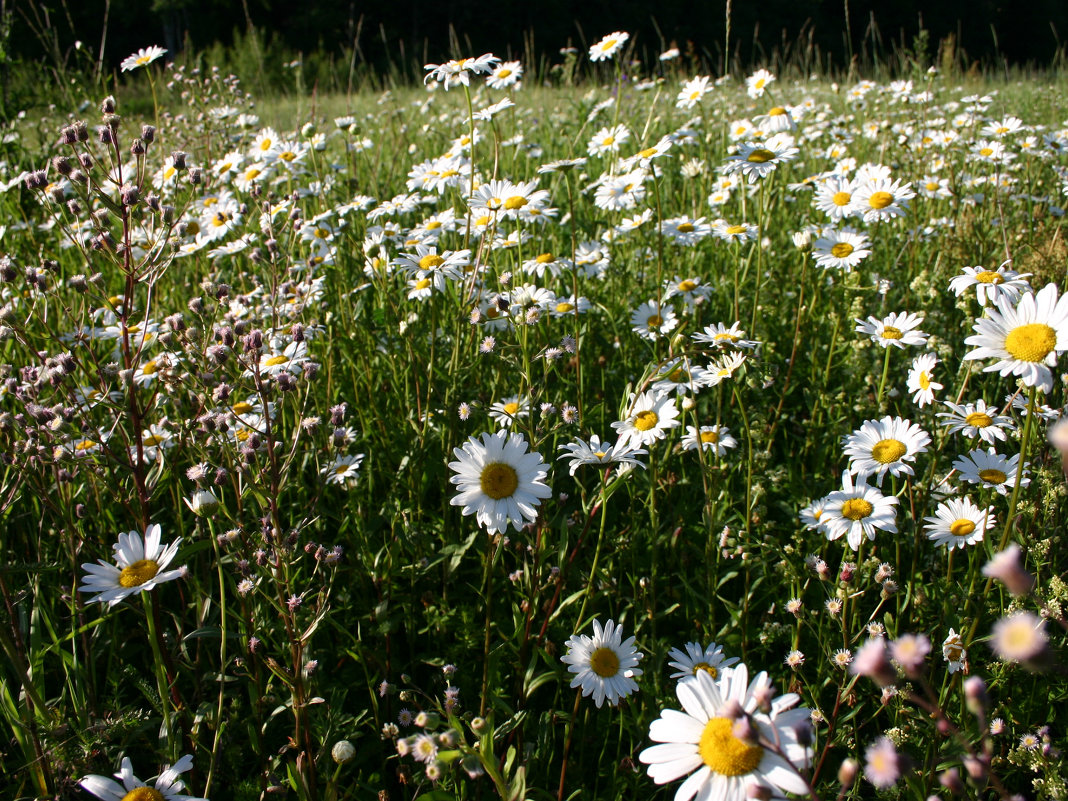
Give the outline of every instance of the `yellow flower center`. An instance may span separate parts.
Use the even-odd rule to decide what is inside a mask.
[[[843,207],[849,205],[852,199],[851,193],[843,191],[839,191],[832,196],[832,201],[836,206]]]
[[[634,426],[638,431],[648,431],[655,427],[658,422],[658,416],[654,411],[646,410],[637,413],[635,417]]]
[[[903,338],[903,332],[899,329],[893,326],[885,326],[881,335],[883,339],[898,340]]]
[[[156,360],[152,360],[142,365],[142,374],[146,375],[150,375],[155,374],[158,370],[157,364]]]
[[[421,269],[426,270],[435,268],[444,263],[444,259],[440,256],[436,254],[428,254],[420,258],[418,264]]]
[[[727,228],[725,232],[729,235],[739,235],[743,234],[747,232],[746,226],[742,225],[732,225]]]
[[[931,383],[929,375],[925,372],[921,372],[918,378],[918,383],[921,389],[925,391],[929,390]]]
[[[926,189],[933,192],[939,188],[938,184],[934,182],[928,182],[924,185]]]
[[[602,139],[602,145],[607,147],[613,145],[615,142],[615,137],[610,135]]]
[[[775,154],[771,150],[760,148],[751,152],[746,158],[747,161],[754,163],[765,163],[775,158]]]
[[[486,465],[482,470],[480,476],[480,486],[482,491],[491,498],[495,500],[511,497],[515,492],[518,486],[518,476],[514,468],[506,463],[496,462]]]
[[[890,193],[883,191],[878,191],[871,194],[869,201],[870,207],[877,210],[885,208],[893,203],[894,198]]]
[[[261,174],[261,170],[257,168],[251,168],[246,171],[244,178],[248,181],[251,181],[257,178]]]
[[[126,588],[141,586],[156,576],[159,570],[159,565],[153,560],[146,560],[135,561],[122,569],[119,576],[119,585]]]
[[[279,158],[287,162],[291,162],[295,160],[298,155],[292,151],[287,150],[279,155]]]
[[[537,256],[535,260],[538,264],[545,264],[553,262],[556,259],[552,253],[542,253]]]
[[[856,521],[868,517],[873,513],[874,509],[873,504],[862,498],[852,498],[845,501],[842,506],[842,514],[845,518]]]
[[[697,283],[692,280],[686,279],[679,283],[677,287],[681,292],[689,292],[693,290],[697,287]],[[681,231],[681,225],[680,228]]]
[[[774,107],[769,110],[768,115],[771,116],[780,116],[786,114],[785,108],[781,107]]]
[[[158,790],[148,787],[138,787],[125,794],[120,801],[165,801],[164,797]]]
[[[969,535],[975,530],[976,526],[974,522],[965,518],[954,520],[950,527],[950,533],[955,536],[960,537],[964,537]]]
[[[1007,475],[1003,472],[999,470],[991,468],[980,470],[978,474],[983,481],[992,484],[1003,484],[1007,479]]]
[[[156,435],[148,435],[143,438],[142,443],[144,446],[151,447],[158,445],[165,440],[163,437]]]
[[[268,151],[273,145],[273,141],[269,138],[266,137],[260,141],[260,147],[261,151]]]
[[[254,408],[249,402],[239,402],[232,405],[231,410],[238,415],[242,415],[250,413]]]
[[[528,202],[527,198],[518,195],[508,198],[504,203],[504,208],[507,210],[516,210],[525,206]]]
[[[700,438],[701,442],[706,444],[710,443],[714,444],[718,442],[720,438],[718,433],[714,431],[704,431],[700,433]]]
[[[978,428],[984,428],[991,425],[994,422],[991,416],[982,412],[975,412],[968,414],[965,418],[965,422],[969,425]]]
[[[899,460],[907,451],[905,444],[896,439],[884,439],[877,442],[872,449],[872,458],[876,461],[882,464],[889,464]]]
[[[975,278],[978,282],[986,284],[998,284],[1004,281],[1004,276],[995,271],[985,270],[976,274]]]
[[[476,227],[480,227],[485,226],[489,224],[490,220],[489,216],[483,215],[476,219],[474,223]]]
[[[602,678],[610,678],[615,676],[619,673],[620,665],[620,661],[618,656],[615,651],[608,647],[602,647],[595,650],[590,657],[590,669],[598,676]]]
[[[984,147],[979,150],[979,155],[986,157],[991,156],[994,152],[992,148]]]
[[[504,404],[504,411],[508,414],[514,416],[519,410],[519,404],[516,402],[511,402]]]
[[[853,245],[847,242],[838,242],[831,247],[831,255],[837,258],[844,258],[850,255],[854,250]]]
[[[286,362],[288,358],[284,355],[276,355],[265,360],[264,366],[269,367],[277,366]]]
[[[638,155],[642,158],[649,158],[655,155],[658,151],[656,147],[652,147],[640,151]]]
[[[424,278],[417,281],[415,285],[415,290],[424,290],[430,287],[432,281],[428,278]]]
[[[742,741],[733,734],[733,721],[725,717],[713,717],[706,723],[698,744],[699,755],[710,771],[726,776],[739,776],[751,773],[760,765],[764,751],[759,745]]]
[[[427,230],[436,230],[442,227],[442,223],[436,220],[428,222],[425,226]]]
[[[692,232],[696,229],[692,223],[685,222],[678,225],[677,230],[682,233],[687,233]]]
[[[713,679],[718,677],[718,669],[715,667],[704,662],[697,662],[692,669],[692,673],[695,675],[702,671],[708,673]]]
[[[1031,323],[1015,327],[1007,336],[1005,342],[1005,348],[1011,356],[1020,361],[1033,362],[1041,362],[1055,349],[1057,342],[1057,332],[1051,327],[1042,323]]]
[[[561,302],[556,305],[556,311],[559,313],[567,313],[574,310],[575,306],[573,304],[566,302]]]
[[[649,328],[654,328],[662,325],[663,321],[662,317],[658,315],[653,315],[648,317],[646,323]]]
[[[605,457],[606,453],[602,451],[595,451],[597,452],[593,452],[593,455],[599,459],[603,459]]]
[[[512,73],[512,70],[505,68],[501,68],[497,74],[497,78],[502,79],[509,77]]]
[[[97,443],[95,441],[87,439],[77,443],[74,447],[75,451],[87,451],[92,449],[96,447]]]

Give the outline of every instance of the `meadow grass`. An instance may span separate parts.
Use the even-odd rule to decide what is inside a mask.
[[[895,83],[735,79],[681,86],[695,75],[626,76],[610,53],[579,86],[486,86],[480,63],[445,65],[429,88],[256,99],[222,71],[142,66],[100,108],[17,120],[4,137],[0,420],[4,565],[0,567],[3,767],[11,798],[318,798],[689,799],[705,776],[701,798],[943,796],[1063,798],[1066,495],[1063,351],[1068,349],[1063,220],[1068,177],[1065,82],[953,81],[932,71]],[[187,790],[165,772],[151,794],[133,782],[177,766]]]

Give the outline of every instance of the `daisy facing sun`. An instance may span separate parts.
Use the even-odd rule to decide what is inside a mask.
[[[581,687],[583,698],[592,694],[596,706],[600,708],[606,699],[611,706],[617,706],[620,700],[639,689],[634,679],[643,673],[636,665],[645,656],[634,647],[635,636],[622,640],[622,627],[610,620],[603,627],[596,618],[593,622],[594,636],[574,634],[567,641],[568,651],[561,659],[568,667],[568,672],[576,674],[569,685],[573,688]]]
[[[180,577],[186,572],[184,567],[171,570],[165,570],[177,554],[181,538],[168,545],[161,545],[161,527],[157,524],[150,524],[146,530],[144,539],[136,532],[121,533],[113,550],[115,565],[99,560],[97,564],[86,563],[81,566],[87,572],[78,591],[96,593],[89,601],[107,603],[110,607],[141,591],[150,591],[160,584]]]

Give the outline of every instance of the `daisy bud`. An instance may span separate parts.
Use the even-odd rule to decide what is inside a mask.
[[[487,726],[486,720],[482,717],[476,716],[470,720],[470,726],[472,731],[475,735],[479,735],[483,734]]]
[[[346,740],[340,740],[334,744],[331,750],[331,755],[335,762],[340,765],[350,762],[356,757],[356,749],[350,741]]]
[[[109,95],[101,102],[101,113],[106,115],[115,113],[116,108],[116,102],[114,96]]]
[[[136,157],[144,155],[146,151],[146,147],[144,141],[139,138],[135,138],[131,144],[130,150],[131,154]]]
[[[172,163],[175,169],[179,171],[187,168],[187,155],[184,151],[176,150],[171,154]]]
[[[200,184],[202,180],[202,170],[198,167],[194,167],[189,170],[189,182],[195,186]]]
[[[79,154],[79,162],[83,170],[87,172],[92,170],[94,163],[91,155],[87,153]]]
[[[98,139],[101,144],[110,145],[114,140],[112,130],[106,126],[99,126],[97,129],[97,133]]]
[[[838,770],[837,778],[843,789],[848,791],[855,783],[859,770],[859,765],[855,759],[847,758],[841,764]]]
[[[52,165],[55,170],[62,175],[69,176],[72,170],[72,167],[69,159],[65,156],[58,156],[53,158]]]
[[[856,570],[856,565],[850,562],[846,562],[841,565],[839,579],[843,584],[847,584],[852,581]]]
[[[190,510],[196,515],[202,517],[211,516],[218,509],[220,502],[218,498],[208,489],[200,489],[193,493],[192,498],[183,498],[183,500]]]
[[[153,143],[156,132],[155,126],[146,124],[141,127],[141,139],[146,145]]]
[[[139,198],[139,193],[138,186],[127,184],[120,189],[120,197],[124,206],[132,206],[136,204]]]
[[[732,735],[742,742],[749,744],[755,744],[758,736],[757,730],[747,716],[743,715],[735,720],[732,729]]]
[[[77,141],[77,129],[73,126],[67,126],[62,129],[60,135],[60,144],[67,145],[74,145]]]

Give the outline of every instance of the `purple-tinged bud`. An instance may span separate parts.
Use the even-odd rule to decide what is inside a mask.
[[[187,163],[187,155],[184,151],[176,150],[171,155],[173,165],[176,170],[182,170],[186,169]]]
[[[108,96],[101,102],[101,113],[105,115],[115,114],[116,109],[116,101],[114,96]]]
[[[133,206],[139,201],[139,190],[136,185],[124,184],[120,190],[120,197],[124,206]]]
[[[155,126],[146,124],[141,127],[141,138],[146,145],[153,143],[156,132]]]
[[[147,150],[144,142],[141,138],[136,138],[132,141],[130,150],[131,154],[136,157],[143,156]]]

